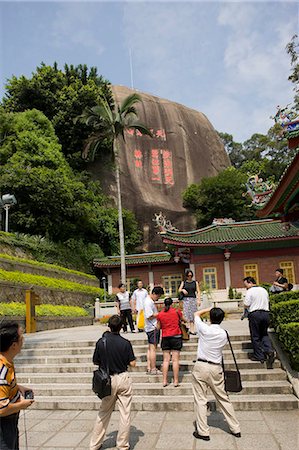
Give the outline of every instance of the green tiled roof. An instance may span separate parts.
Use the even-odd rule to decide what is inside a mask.
[[[284,231],[282,222],[270,220],[262,220],[258,221],[237,222],[230,224],[214,224],[201,229],[189,232],[180,232],[168,231],[161,234],[164,243],[196,246],[217,245],[221,245],[251,241],[253,242],[274,240],[276,239],[299,238],[299,228],[291,224],[289,231]]]
[[[126,255],[125,258],[126,265],[135,265],[155,263],[163,262],[167,262],[171,260],[171,256],[169,252],[152,252],[150,253],[144,253],[138,254]],[[93,262],[94,267],[99,267],[97,268],[105,267],[120,266],[120,256],[109,256],[104,258],[94,259]]]

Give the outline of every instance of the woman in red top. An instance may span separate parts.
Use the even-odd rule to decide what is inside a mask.
[[[164,301],[165,306],[164,310],[159,313],[157,317],[158,322],[162,331],[162,338],[161,347],[163,351],[163,387],[168,386],[168,380],[167,380],[170,358],[172,355],[172,360],[174,384],[175,387],[179,386],[179,363],[180,351],[182,347],[182,333],[179,324],[182,318],[182,314],[180,310],[177,310],[171,306],[174,301],[170,298],[166,298]]]

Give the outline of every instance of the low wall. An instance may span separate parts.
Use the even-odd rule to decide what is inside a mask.
[[[53,278],[62,279],[86,285],[95,287],[99,287],[99,280],[95,277],[93,279],[63,271],[56,269],[52,269],[15,261],[11,260],[11,261],[4,258],[0,258],[0,268],[9,271],[18,271],[31,274],[45,276]]]
[[[37,327],[37,331],[45,331],[55,329],[69,328],[83,326],[93,325],[93,321],[94,321],[93,317],[38,317],[36,321]],[[26,321],[24,317],[6,316],[2,318],[9,320],[16,320],[25,331],[26,328]]]
[[[41,287],[33,286],[34,292],[39,295],[42,303],[47,303],[57,305],[82,306],[88,303],[94,304],[95,297],[94,294],[87,294],[79,292],[67,291],[56,289],[49,289]],[[25,290],[33,287],[29,286],[13,283],[0,282],[0,302],[4,302],[6,303],[14,301],[15,302],[25,302]]]

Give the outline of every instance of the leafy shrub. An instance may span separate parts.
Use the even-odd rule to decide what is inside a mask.
[[[50,264],[34,260],[26,259],[8,255],[6,254],[0,253],[0,258],[1,258],[19,263],[24,263],[29,265],[36,266],[48,269],[57,270],[68,273],[72,274],[77,275],[91,279],[96,280],[95,276],[78,271],[70,269],[60,266],[54,264]]]
[[[96,287],[84,285],[77,283],[61,279],[57,279],[38,275],[27,274],[22,272],[17,271],[11,272],[0,269],[0,280],[8,281],[11,282],[44,287],[52,289],[58,289],[79,292],[88,293],[100,297],[102,300],[104,296],[104,290]]]
[[[75,306],[55,305],[47,304],[44,304],[36,306],[36,312],[37,316],[50,316],[73,317],[79,317],[88,316],[87,311],[83,308]],[[0,303],[0,316],[26,316],[26,305],[22,303],[13,302],[11,303]]]
[[[288,301],[280,302],[271,306],[271,320],[273,325],[276,330],[280,330],[281,325],[290,323],[291,322],[299,322],[299,299],[297,300],[292,300]]]
[[[231,286],[229,287],[228,298],[230,299],[234,299],[234,292],[232,287]]]
[[[279,339],[287,353],[289,354],[290,358],[291,365],[294,370],[299,370],[299,322],[295,323],[290,323],[281,325],[279,335]]]
[[[54,242],[42,236],[31,235],[22,233],[9,233],[0,231],[0,244],[3,244],[9,247],[9,251],[17,252],[21,252],[36,260],[51,264],[53,263],[70,269],[82,270],[84,272],[92,272],[91,267],[91,262],[94,258],[104,256],[103,252],[97,243],[87,243],[80,239],[70,239],[65,242]]]
[[[299,290],[295,290],[297,291],[288,291],[277,294],[270,295],[270,301],[272,304],[282,302],[293,300],[299,300]]]

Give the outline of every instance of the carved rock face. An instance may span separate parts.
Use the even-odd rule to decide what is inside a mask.
[[[125,141],[120,144],[121,185],[123,206],[134,212],[144,232],[143,250],[153,250],[161,247],[161,239],[155,235],[157,230],[152,220],[155,213],[162,211],[180,231],[189,230],[195,227],[194,220],[182,205],[182,193],[191,183],[199,183],[203,177],[214,176],[231,164],[222,143],[213,127],[204,114],[170,101],[147,94],[138,92],[143,101],[136,105],[139,120],[152,130],[154,138],[139,135],[132,131],[126,132]],[[120,86],[112,86],[116,103],[121,103],[124,98],[136,91]],[[114,180],[110,178],[109,194],[116,195]]]

